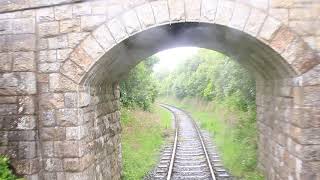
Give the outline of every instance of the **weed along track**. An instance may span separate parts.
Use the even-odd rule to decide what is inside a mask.
[[[217,154],[215,148],[210,141],[210,137],[206,134],[204,137],[197,125],[191,117],[187,113],[180,109],[169,105],[162,104],[161,106],[165,107],[173,113],[175,121],[175,135],[174,142],[172,143],[164,149],[161,159],[154,173],[153,179],[176,180],[199,180],[203,179],[214,180],[219,180],[232,179],[232,178],[223,167]]]

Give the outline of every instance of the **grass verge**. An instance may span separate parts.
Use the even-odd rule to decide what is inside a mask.
[[[142,110],[135,109],[137,110],[122,109],[121,117],[122,129],[123,127],[122,136],[122,146],[123,168],[123,179],[128,180],[134,180],[141,179],[150,171],[157,161],[160,152],[161,146],[165,141],[166,137],[171,130],[171,116],[170,112],[157,105],[152,108],[151,112],[147,112]]]
[[[250,110],[246,112],[230,108],[223,103],[204,102],[200,100],[190,99],[186,99],[182,101],[172,98],[163,98],[158,101],[165,103],[171,104],[186,110],[199,122],[201,127],[207,130],[213,135],[215,143],[217,146],[223,161],[224,166],[230,170],[231,174],[241,179],[250,180],[261,180],[265,179],[257,169],[257,139],[255,118],[256,120],[255,110]]]

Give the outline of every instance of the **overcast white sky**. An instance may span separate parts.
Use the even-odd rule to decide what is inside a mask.
[[[164,51],[158,52],[155,56],[159,57],[160,61],[159,63],[154,66],[154,72],[165,71],[163,70],[168,71],[168,70],[172,71],[179,63],[180,62],[193,55],[197,52],[199,48],[195,47],[178,47],[180,48],[175,48],[166,50]]]

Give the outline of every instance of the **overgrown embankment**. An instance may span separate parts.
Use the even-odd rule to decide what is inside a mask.
[[[122,133],[123,178],[123,179],[132,180],[142,179],[152,168],[157,162],[161,147],[165,142],[166,138],[172,129],[171,128],[171,116],[170,112],[157,105],[152,107],[150,112],[137,109],[131,110],[124,108],[122,110],[121,121],[123,130]]]
[[[240,179],[253,180],[263,179],[257,170],[257,145],[256,120],[255,89],[255,82],[254,78],[247,70],[243,68],[233,59],[217,52],[204,49],[200,49],[198,53],[184,61],[181,65],[174,70],[168,73],[159,73],[155,75],[161,83],[159,91],[162,97],[175,97],[163,99],[161,102],[172,104],[185,109],[190,112],[195,119],[199,121],[202,127],[214,134],[214,139],[222,156],[225,167],[229,168],[232,174],[236,176]]]
[[[158,101],[174,105],[190,112],[194,119],[200,124],[201,128],[208,130],[213,135],[214,141],[217,146],[223,161],[224,166],[230,170],[231,174],[241,179],[250,180],[263,180],[263,177],[257,168],[257,143],[256,126],[255,117],[256,119],[255,109],[250,109],[245,112],[231,106],[232,100],[220,102],[207,102],[202,100],[186,98],[181,100],[172,97],[170,98],[162,98]]]

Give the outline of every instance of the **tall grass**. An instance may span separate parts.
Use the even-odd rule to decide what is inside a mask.
[[[121,121],[123,129],[122,136],[122,145],[123,167],[123,179],[130,180],[134,180],[141,179],[150,171],[157,161],[161,147],[161,145],[165,142],[167,133],[172,130],[171,127],[171,113],[164,109],[159,106],[154,106],[151,112],[147,112],[142,110],[135,109],[137,110],[121,109]]]
[[[257,145],[256,124],[255,122],[256,116],[254,108],[244,111],[238,109],[231,104],[233,104],[232,99],[227,99],[222,102],[207,102],[197,99],[188,99],[180,100],[173,98],[161,98],[159,101],[174,105],[189,111],[195,120],[197,120],[202,128],[208,130],[213,136],[214,141],[217,146],[223,161],[224,166],[230,170],[231,174],[241,179],[250,180],[261,180],[264,178],[257,169]]]

